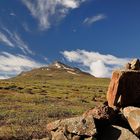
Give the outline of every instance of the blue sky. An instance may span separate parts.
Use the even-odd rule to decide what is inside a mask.
[[[140,0],[0,0],[0,74],[0,78],[7,78],[18,74],[22,71],[29,70],[29,69],[46,65],[56,60],[58,60],[71,65],[79,67],[98,77],[110,77],[112,69],[122,67],[126,62],[135,57],[139,58],[140,38]]]

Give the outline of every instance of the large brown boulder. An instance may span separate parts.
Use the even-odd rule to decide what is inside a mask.
[[[127,107],[123,109],[123,113],[129,124],[132,129],[137,136],[140,136],[140,108],[134,107]]]
[[[139,106],[140,104],[140,71],[138,70],[117,70],[113,72],[112,78],[108,89],[107,96],[108,105],[111,107],[117,106],[118,104],[123,107],[132,105],[136,105]]]

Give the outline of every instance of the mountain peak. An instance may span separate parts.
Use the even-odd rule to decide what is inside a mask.
[[[48,68],[49,68],[53,69],[51,68],[55,69],[64,70],[68,73],[76,75],[84,74],[89,75],[91,74],[81,71],[79,68],[73,67],[72,67],[63,63],[59,61],[54,61],[53,63],[48,66]]]
[[[48,66],[52,68],[63,69],[71,69],[73,68],[67,65],[62,63],[63,62],[58,61],[54,61],[53,63]]]
[[[55,61],[55,63],[54,61],[52,65],[58,68],[61,68],[65,65],[63,63],[59,61]]]

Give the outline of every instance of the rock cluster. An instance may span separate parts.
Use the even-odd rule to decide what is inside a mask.
[[[129,64],[129,62],[125,65],[125,69],[128,70],[140,70],[140,60],[138,59],[133,59]]]
[[[108,89],[107,96],[107,104],[102,105],[102,106],[91,109],[87,111],[82,115],[78,117],[71,118],[60,120],[58,120],[47,125],[46,131],[50,133],[50,137],[45,139],[48,140],[139,140],[140,136],[140,81],[140,62],[137,58],[133,60],[127,64],[124,70],[118,70],[113,72],[111,81]]]

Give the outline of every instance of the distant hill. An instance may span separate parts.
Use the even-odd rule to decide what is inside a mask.
[[[51,78],[56,79],[64,79],[71,78],[69,79],[73,78],[84,77],[89,77],[93,78],[95,77],[90,74],[83,71],[78,68],[69,66],[58,61],[56,61],[51,64],[45,67],[37,68],[27,72],[23,72],[13,79],[18,79],[23,78],[32,79],[36,78],[34,79],[46,79],[46,80]]]

